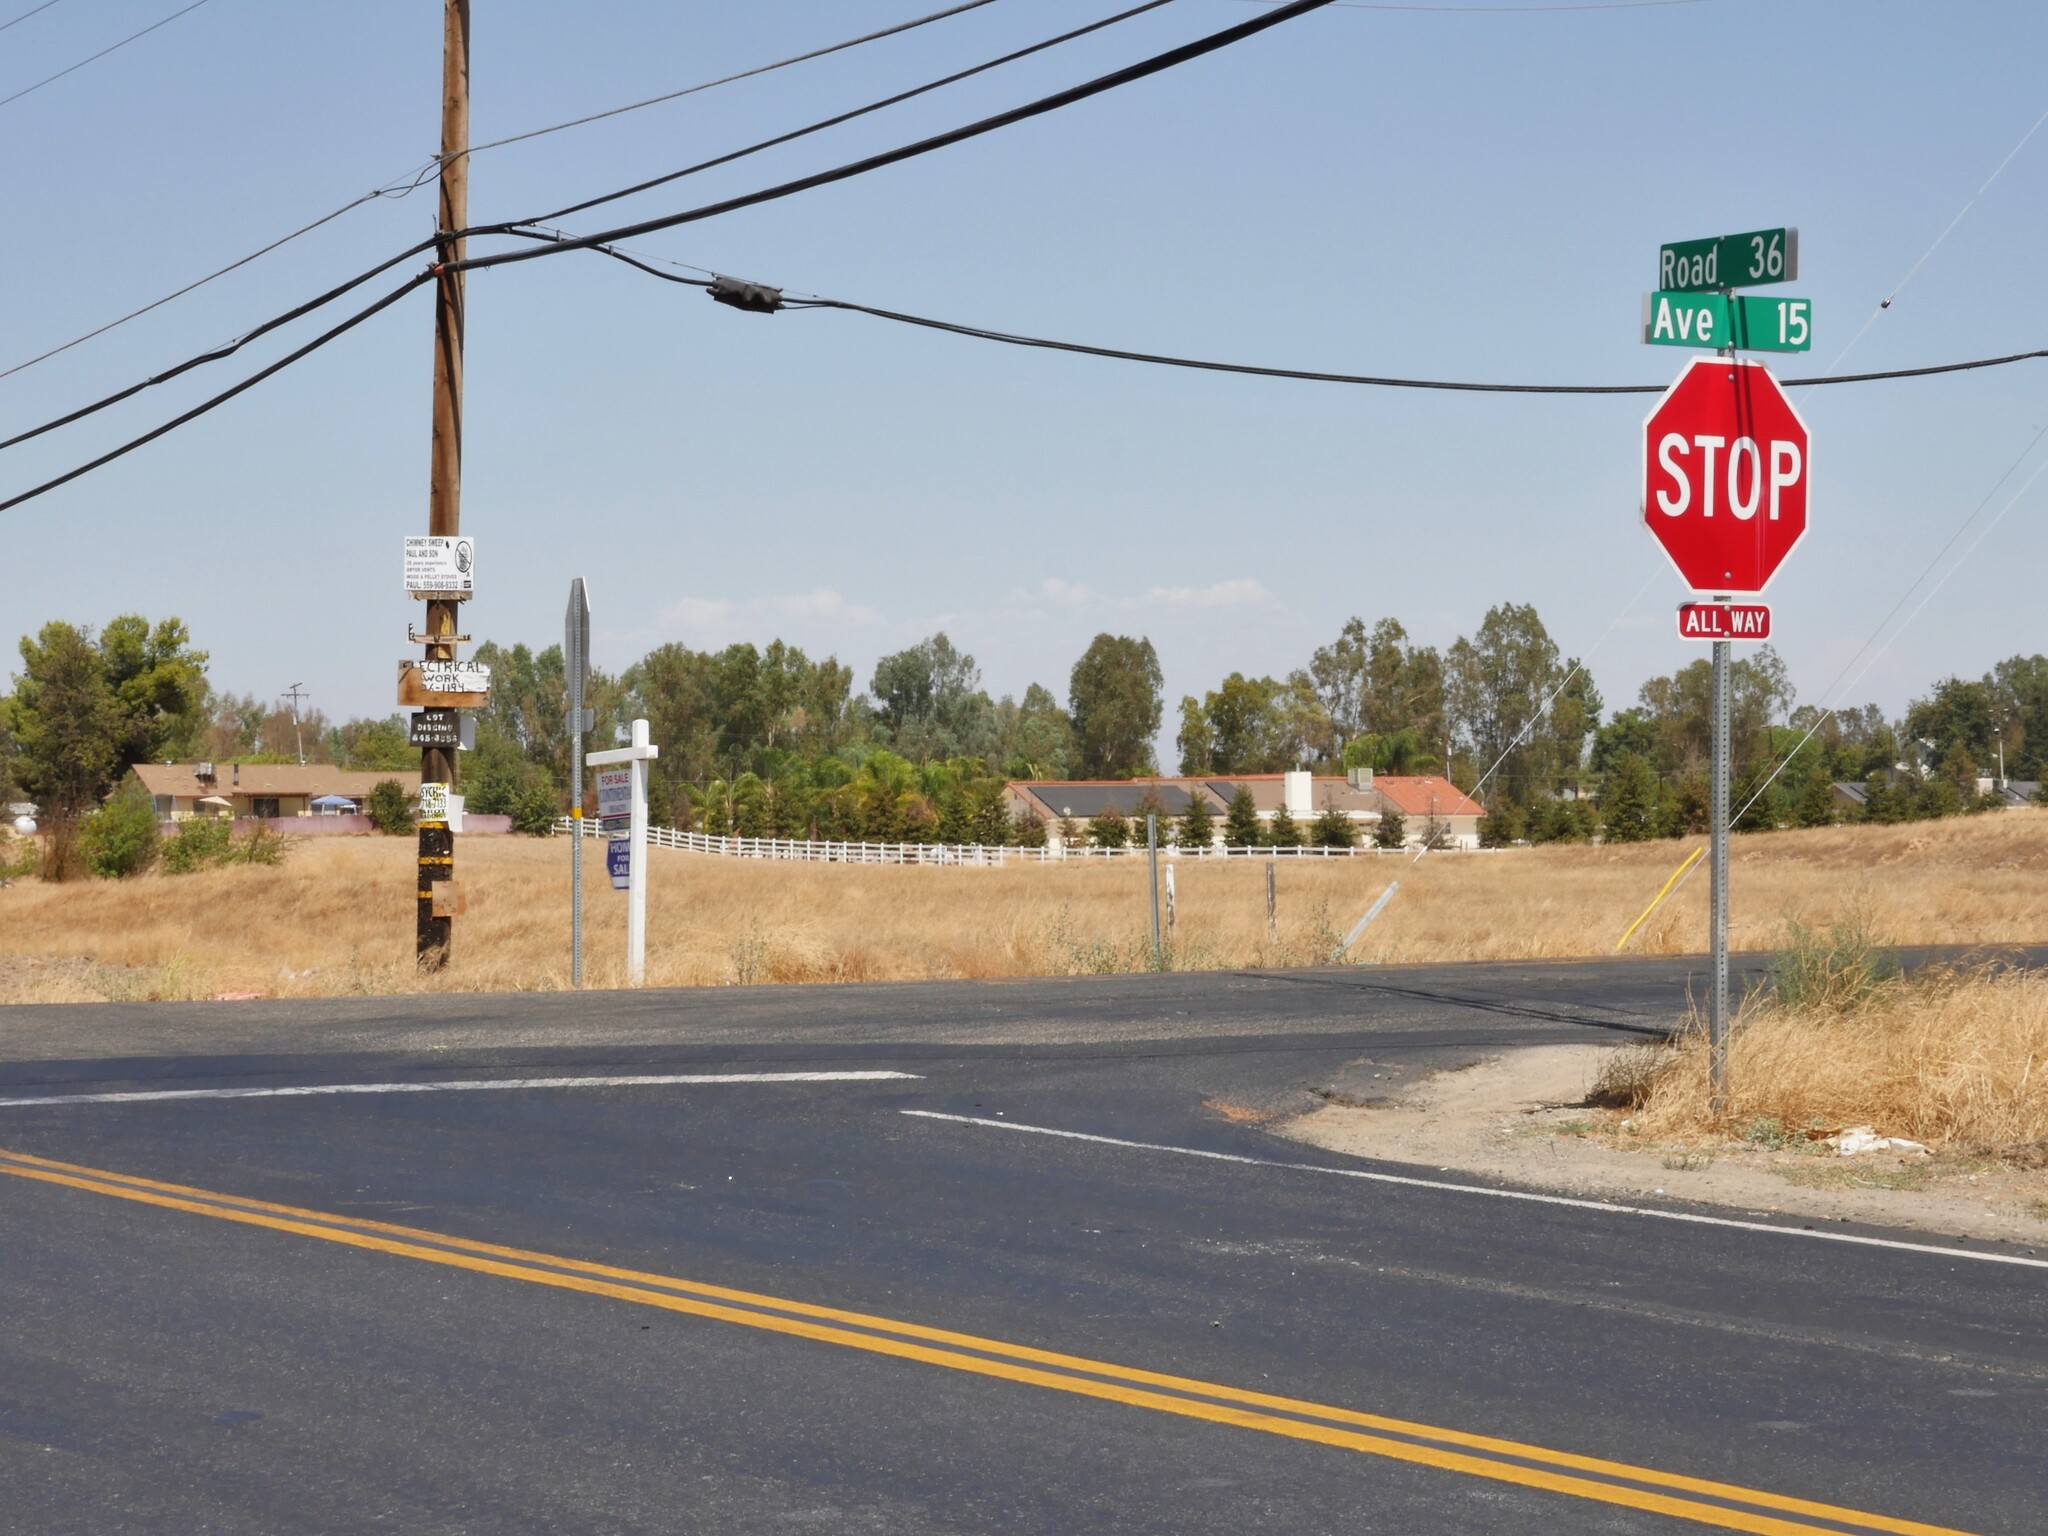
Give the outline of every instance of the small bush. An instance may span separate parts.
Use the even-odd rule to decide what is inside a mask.
[[[225,862],[229,854],[232,828],[225,818],[190,819],[179,823],[175,835],[166,842],[162,851],[163,869],[170,874],[186,874]]]
[[[1845,1011],[1858,1006],[1901,974],[1896,956],[1877,939],[1867,914],[1852,911],[1823,932],[1788,919],[1785,939],[1775,954],[1770,971],[1777,1005],[1782,1008]]]
[[[515,831],[526,835],[545,836],[553,832],[558,815],[553,790],[545,785],[536,785],[518,793],[512,800],[509,811]]]
[[[259,821],[247,832],[232,839],[225,862],[246,865],[275,866],[282,864],[291,842]]]
[[[94,874],[106,878],[128,878],[142,873],[154,862],[160,850],[161,836],[151,796],[132,784],[124,787],[85,819],[80,832],[81,851],[86,864]]]
[[[37,849],[33,839],[19,836],[0,826],[0,880],[9,880],[26,876],[34,872],[38,861]]]
[[[374,786],[364,805],[365,813],[379,832],[391,835],[400,835],[413,831],[415,824],[412,802],[402,785],[397,780],[385,779]]]

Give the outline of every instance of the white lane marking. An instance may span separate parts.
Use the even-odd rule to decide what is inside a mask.
[[[1612,1214],[1648,1217],[1678,1222],[1978,1261],[2048,1269],[2048,1259],[1931,1245],[1824,1230],[1791,1227],[1715,1216],[1404,1176],[1359,1169],[1303,1163],[1137,1141],[995,1119],[908,1109],[900,1114],[1144,1151],[1168,1153],[1229,1163],[1351,1178],[1370,1182],[1558,1206]]]
[[[760,1083],[826,1083],[917,1079],[921,1075],[888,1070],[852,1070],[706,1074],[603,1076],[318,1085],[111,1092],[0,1099],[0,1107],[191,1100],[405,1093]]]

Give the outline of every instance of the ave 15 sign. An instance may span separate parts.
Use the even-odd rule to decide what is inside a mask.
[[[1770,372],[1760,364],[1719,357],[1694,359],[1644,421],[1643,517],[1647,526],[1693,590],[1721,594],[1760,593],[1806,530],[1810,458],[1808,430]]]

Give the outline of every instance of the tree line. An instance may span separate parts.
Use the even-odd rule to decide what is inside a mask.
[[[656,822],[738,835],[993,843],[1043,835],[1006,817],[1001,789],[1006,779],[1125,779],[1153,774],[1166,707],[1160,658],[1146,637],[1099,633],[1070,668],[1063,699],[1043,683],[994,698],[974,661],[942,632],[878,660],[863,689],[851,667],[780,641],[701,650],[670,643],[591,681],[592,744],[607,744],[640,715],[664,750],[649,779]],[[1501,604],[1443,650],[1416,642],[1397,618],[1353,619],[1286,676],[1232,674],[1179,702],[1172,767],[1184,774],[1224,776],[1295,769],[1441,775],[1484,800],[1488,842],[1630,839],[1691,833],[1705,826],[1712,670],[1705,657],[1642,685],[1634,703],[1610,714],[1587,668],[1561,651],[1532,605]],[[202,758],[224,763],[315,761],[374,771],[417,767],[401,714],[331,721],[322,711],[215,689],[185,623],[124,614],[97,630],[56,620],[19,642],[21,663],[0,703],[0,792],[40,804],[55,841],[93,809],[134,762]],[[1767,644],[1733,663],[1733,793],[1743,829],[1944,815],[1977,807],[1980,776],[2039,779],[2048,749],[2048,656],[2012,656],[1976,680],[1947,677],[1892,721],[1874,704],[1830,713],[1800,705],[1780,657]],[[485,642],[475,656],[493,668],[493,691],[461,768],[468,807],[542,831],[567,805],[570,775],[566,677],[561,648]],[[1860,805],[1835,793],[1841,781],[1861,786]]]

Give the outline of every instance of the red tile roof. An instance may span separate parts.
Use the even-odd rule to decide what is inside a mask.
[[[1402,776],[1376,775],[1372,784],[1407,817],[1426,817],[1433,814],[1442,817],[1459,815],[1482,816],[1486,814],[1484,808],[1449,781],[1438,776]]]

